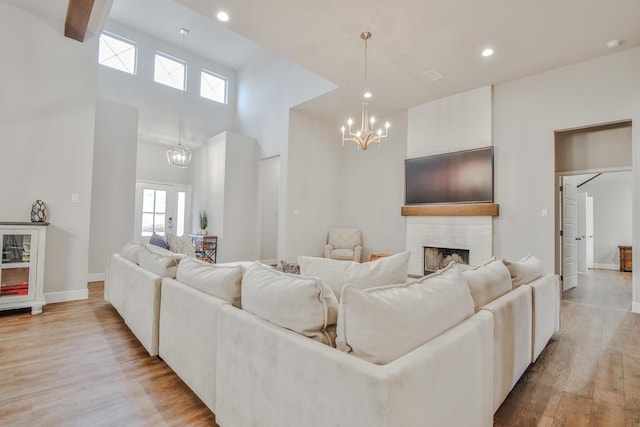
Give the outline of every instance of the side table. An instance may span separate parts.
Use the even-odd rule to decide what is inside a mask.
[[[197,257],[205,261],[212,263],[216,263],[217,255],[217,236],[213,235],[200,235],[192,234],[188,236],[190,236],[192,240]]]

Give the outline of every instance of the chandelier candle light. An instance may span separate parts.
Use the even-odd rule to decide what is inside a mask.
[[[362,102],[361,125],[359,130],[352,132],[353,119],[349,118],[347,122],[348,129],[342,126],[342,145],[344,146],[345,141],[349,141],[354,142],[358,145],[358,149],[366,150],[371,144],[376,144],[380,147],[381,142],[387,139],[390,122],[385,122],[384,133],[380,127],[374,132],[375,117],[369,116],[367,99],[373,95],[367,89],[367,43],[372,35],[370,32],[363,32],[360,36],[365,42],[364,82],[365,86],[364,98]]]
[[[189,166],[192,154],[192,150],[190,148],[181,145],[182,125],[182,107],[185,88],[183,83],[183,88],[180,97],[179,121],[178,144],[170,147],[167,151],[167,159],[170,166],[173,167],[183,169]],[[185,37],[189,32],[187,29],[183,28],[178,31],[182,36],[182,47],[184,51]]]

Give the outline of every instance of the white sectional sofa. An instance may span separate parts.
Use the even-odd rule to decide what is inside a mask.
[[[513,263],[495,261],[463,274],[453,266],[439,276],[398,284],[398,267],[406,272],[405,253],[370,263],[315,270],[329,274],[324,280],[304,275],[298,276],[279,272],[255,262],[238,265],[210,265],[189,258],[177,259],[176,277],[162,277],[160,289],[144,267],[115,254],[109,259],[104,293],[152,355],[154,327],[159,355],[216,415],[217,423],[224,427],[247,426],[408,426],[441,425],[490,426],[494,413],[530,363],[535,361],[559,325],[560,290],[557,276],[529,272],[528,259]],[[137,306],[155,307],[159,309],[143,321],[126,320]],[[341,303],[331,291],[340,285],[337,271],[345,270],[351,284],[342,288]],[[150,292],[140,293],[128,284],[136,281]],[[368,273],[376,287],[369,289],[363,277]]]

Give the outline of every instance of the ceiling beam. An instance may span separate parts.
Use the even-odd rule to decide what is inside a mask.
[[[65,36],[76,40],[83,43],[85,37],[94,3],[94,0],[69,0],[65,24]]]

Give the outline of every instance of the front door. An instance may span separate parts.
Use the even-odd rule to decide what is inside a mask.
[[[137,181],[136,185],[134,241],[148,241],[153,233],[163,236],[170,234],[180,236],[189,231],[190,205],[190,186],[152,183]]]

